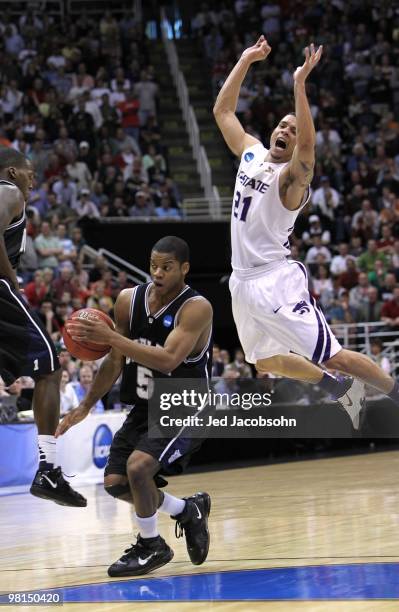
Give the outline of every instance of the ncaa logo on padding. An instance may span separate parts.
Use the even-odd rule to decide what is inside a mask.
[[[250,162],[254,157],[254,154],[251,152],[247,152],[244,156],[244,158],[246,162]]]
[[[98,426],[94,434],[93,439],[93,446],[92,450],[93,462],[96,466],[96,467],[100,469],[105,467],[109,454],[113,436],[110,429],[107,425],[103,424]]]
[[[170,315],[165,315],[163,319],[163,325],[168,328],[169,327],[171,326],[173,322],[173,318],[172,315],[168,314]]]

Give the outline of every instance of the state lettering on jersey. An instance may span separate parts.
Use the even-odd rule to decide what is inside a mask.
[[[248,177],[243,171],[240,171],[238,175],[238,179],[244,187],[249,187],[260,193],[266,193],[266,192],[270,185],[258,179]]]

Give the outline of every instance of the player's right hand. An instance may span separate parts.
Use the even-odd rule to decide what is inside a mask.
[[[263,35],[261,35],[257,42],[252,46],[244,50],[242,54],[242,58],[244,58],[251,63],[258,61],[264,60],[268,56],[271,51],[271,47],[268,45],[267,41]]]
[[[56,430],[55,435],[56,438],[65,433],[69,429],[80,422],[88,415],[89,411],[85,405],[80,404],[77,408],[73,409],[65,415],[59,424]]]

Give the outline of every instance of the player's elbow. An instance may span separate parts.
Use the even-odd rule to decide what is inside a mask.
[[[160,371],[164,374],[169,374],[169,373],[174,371],[180,364],[180,360],[177,359],[173,354],[167,353],[164,356],[160,365],[159,371]]]

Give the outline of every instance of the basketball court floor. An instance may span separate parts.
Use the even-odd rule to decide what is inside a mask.
[[[183,539],[175,540],[173,521],[162,515],[160,521],[161,533],[176,552],[171,563],[147,576],[120,580],[108,578],[106,569],[135,540],[129,505],[113,500],[98,486],[79,488],[88,498],[88,507],[84,509],[65,508],[24,494],[0,497],[0,592],[59,592],[64,598],[63,610],[112,612],[138,609],[142,612],[231,611],[320,612],[399,611],[399,452],[388,452],[185,475],[170,480],[170,492],[181,496],[203,490],[211,494],[213,503],[210,517],[211,547],[207,562],[198,568],[189,563]],[[44,606],[11,606],[16,610],[49,609]]]

